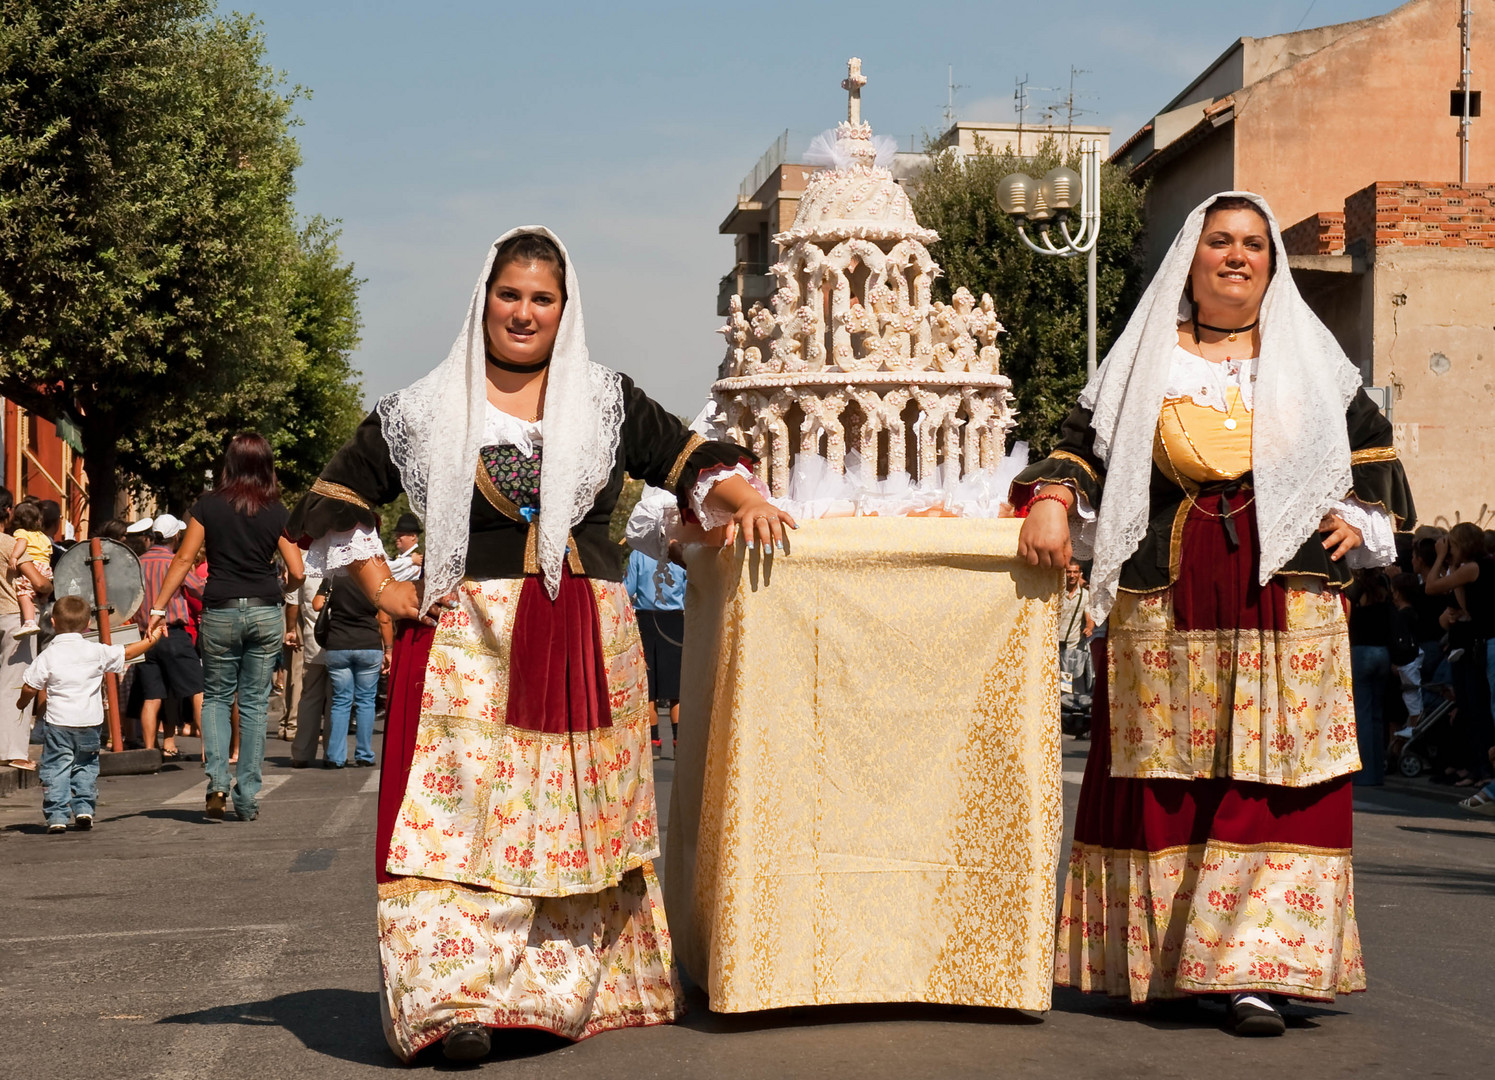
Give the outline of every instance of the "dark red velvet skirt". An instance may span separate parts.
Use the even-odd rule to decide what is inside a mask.
[[[1259,990],[1323,1000],[1365,986],[1354,913],[1351,859],[1352,799],[1349,774],[1302,786],[1237,780],[1223,774],[1194,779],[1113,777],[1108,641],[1095,641],[1094,738],[1084,774],[1056,943],[1056,983],[1142,1000],[1202,993]],[[1161,601],[1172,609],[1165,642],[1156,649],[1138,647],[1136,637],[1117,652],[1117,677],[1127,679],[1133,699],[1167,713],[1166,693],[1153,694],[1159,680],[1199,681],[1202,673],[1238,695],[1242,685],[1259,689],[1277,676],[1258,674],[1264,662],[1294,669],[1314,652],[1293,636],[1306,603],[1332,615],[1338,597],[1293,593],[1282,579],[1258,585],[1253,507],[1236,514],[1238,544],[1232,545],[1218,520],[1195,508],[1183,528],[1179,579]],[[1221,664],[1245,666],[1249,679],[1218,673]],[[1146,674],[1124,669],[1124,664],[1152,665]],[[1313,685],[1333,695],[1333,679]],[[1123,620],[1136,610],[1117,604]]]

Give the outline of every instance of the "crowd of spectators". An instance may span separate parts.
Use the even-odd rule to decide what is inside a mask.
[[[274,710],[281,712],[277,733],[290,742],[290,765],[301,768],[319,761],[325,768],[374,765],[374,732],[381,675],[388,672],[392,626],[356,588],[304,577],[300,551],[285,533],[286,520],[269,445],[252,432],[232,440],[217,485],[196,501],[184,521],[168,513],[135,521],[107,520],[95,534],[125,546],[138,558],[143,599],[133,627],[113,627],[124,649],[100,650],[84,638],[97,635],[70,610],[54,625],[53,566],[73,541],[58,505],[27,499],[13,506],[11,493],[0,487],[0,550],[7,558],[0,580],[0,764],[36,771],[28,744],[42,742],[48,831],[92,828],[98,748],[75,731],[84,712],[95,743],[102,731],[91,710],[78,711],[70,698],[96,696],[106,674],[119,675],[122,730],[127,748],[159,748],[164,764],[189,760],[177,739],[197,736],[207,777],[206,816],[216,818],[233,811],[242,821],[256,818],[267,727]],[[416,579],[422,573],[418,521],[407,513],[397,524],[397,549],[404,573]],[[58,665],[69,648],[89,662],[69,665],[88,677],[75,688]],[[43,681],[22,694],[28,667]],[[349,735],[356,746],[349,762]]]
[[[1483,531],[1471,522],[1444,529],[1427,525],[1400,542],[1398,563],[1390,567],[1357,571],[1346,592],[1354,707],[1362,768],[1354,780],[1360,786],[1381,786],[1389,768],[1411,777],[1425,775],[1435,784],[1472,789],[1460,805],[1475,813],[1495,817],[1495,530]],[[1066,573],[1057,619],[1062,721],[1066,734],[1088,737],[1089,684],[1092,677],[1090,644],[1097,630],[1083,613],[1088,596],[1082,565],[1072,561]]]

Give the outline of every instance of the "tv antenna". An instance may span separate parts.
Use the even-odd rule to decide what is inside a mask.
[[[1080,98],[1095,98],[1094,92],[1074,89],[1078,76],[1093,73],[1086,69],[1078,69],[1071,65],[1068,89],[1060,99],[1045,111],[1051,116],[1061,114],[1065,116],[1067,133],[1072,142],[1072,132],[1075,116],[1092,113],[1094,110],[1079,107],[1076,100]]]
[[[947,103],[943,110],[943,114],[946,130],[954,126],[955,120],[955,113],[954,100],[956,92],[967,87],[963,85],[955,83],[953,77],[953,65],[949,65],[947,69]]]

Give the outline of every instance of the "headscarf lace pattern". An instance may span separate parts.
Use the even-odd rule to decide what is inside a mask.
[[[1252,463],[1260,553],[1259,580],[1264,585],[1296,552],[1317,527],[1324,514],[1351,489],[1351,467],[1345,412],[1362,384],[1361,373],[1300,295],[1290,272],[1279,226],[1264,198],[1251,192],[1230,191],[1211,196],[1191,212],[1123,331],[1078,399],[1092,414],[1096,453],[1106,468],[1105,488],[1090,544],[1093,563],[1090,614],[1100,622],[1115,602],[1122,566],[1140,544],[1148,527],[1153,443],[1180,323],[1191,315],[1184,291],[1209,205],[1224,197],[1242,197],[1256,204],[1268,222],[1277,268],[1266,290],[1260,314],[1260,350],[1254,394]]]
[[[565,259],[566,300],[548,373],[543,424],[545,455],[541,474],[538,551],[539,570],[548,593],[553,599],[558,591],[568,535],[587,513],[607,483],[616,459],[624,410],[618,373],[590,362],[585,338],[580,289],[573,262],[559,238],[542,226],[524,226],[505,233],[490,246],[459,333],[445,360],[420,380],[379,400],[375,410],[413,512],[425,522],[427,554],[425,564],[428,600],[445,594],[461,580],[465,572],[475,471],[484,437],[487,388],[484,324],[487,284],[498,248],[512,236],[537,233],[554,241]]]

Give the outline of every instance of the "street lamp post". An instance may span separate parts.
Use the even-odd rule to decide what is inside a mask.
[[[1020,172],[1007,176],[999,183],[997,198],[1001,209],[1012,217],[1023,242],[1036,253],[1068,258],[1082,253],[1087,255],[1087,377],[1094,376],[1097,366],[1097,244],[1101,220],[1100,145],[1097,139],[1082,143],[1082,174],[1063,166],[1052,170],[1039,181]],[[1077,209],[1080,225],[1074,235],[1069,231],[1069,222]],[[1056,226],[1064,240],[1063,246],[1052,243],[1051,230]],[[1025,222],[1036,226],[1038,243],[1027,235]]]

